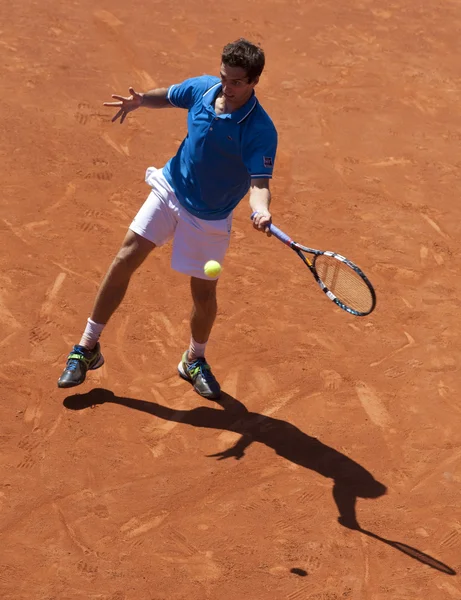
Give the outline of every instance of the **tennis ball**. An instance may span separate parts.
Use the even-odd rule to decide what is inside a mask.
[[[209,260],[204,266],[204,273],[209,277],[213,278],[219,276],[221,272],[222,268],[219,262],[218,262],[214,260]]]

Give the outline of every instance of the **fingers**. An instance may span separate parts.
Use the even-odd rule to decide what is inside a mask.
[[[122,109],[121,108],[111,120],[111,122],[115,122],[118,118],[122,117],[121,122],[122,122],[123,117],[124,119],[123,115],[126,115],[125,111]]]
[[[264,232],[269,236],[271,236],[270,227],[271,221],[271,217],[270,212],[267,211],[263,212],[256,212],[253,217],[253,226],[256,230]]]
[[[116,114],[110,121],[114,122],[120,119],[120,124],[123,123],[128,113],[133,110],[139,106],[139,94],[135,92],[133,88],[129,86],[129,90],[132,95],[130,97],[126,97],[115,94],[111,96],[118,102],[104,102],[103,105],[109,107],[113,107],[117,108],[120,107],[120,110]],[[134,102],[133,104],[133,100],[138,100]]]

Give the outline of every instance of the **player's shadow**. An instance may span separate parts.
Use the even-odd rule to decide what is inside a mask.
[[[376,480],[364,467],[333,448],[306,434],[289,422],[249,411],[241,402],[224,392],[218,402],[221,408],[202,406],[188,410],[176,410],[156,403],[132,398],[115,396],[111,391],[104,389],[94,389],[88,393],[68,396],[64,401],[64,406],[69,409],[78,410],[105,403],[114,403],[154,415],[159,418],[198,427],[230,431],[240,434],[240,439],[229,449],[209,456],[221,460],[232,458],[239,460],[244,457],[246,449],[254,442],[259,442],[273,449],[277,454],[298,465],[316,472],[333,480],[333,497],[339,512],[338,520],[341,525],[378,540],[435,569],[450,575],[456,575],[455,571],[446,565],[426,554],[401,542],[386,539],[361,527],[358,522],[356,514],[356,498],[376,499],[386,493],[385,485]]]

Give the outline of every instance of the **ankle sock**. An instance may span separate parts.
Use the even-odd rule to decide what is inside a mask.
[[[101,334],[106,324],[99,324],[95,322],[88,318],[87,320],[87,324],[79,344],[92,351],[98,341]]]
[[[197,358],[205,356],[205,350],[208,342],[203,343],[199,343],[195,341],[193,337],[191,336],[190,344],[188,352],[188,360],[191,361]]]

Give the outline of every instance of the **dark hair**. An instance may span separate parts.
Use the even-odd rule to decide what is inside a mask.
[[[222,63],[230,67],[239,67],[244,69],[246,73],[250,83],[260,76],[265,66],[265,56],[262,49],[243,38],[237,40],[228,44],[223,48],[222,57]]]

